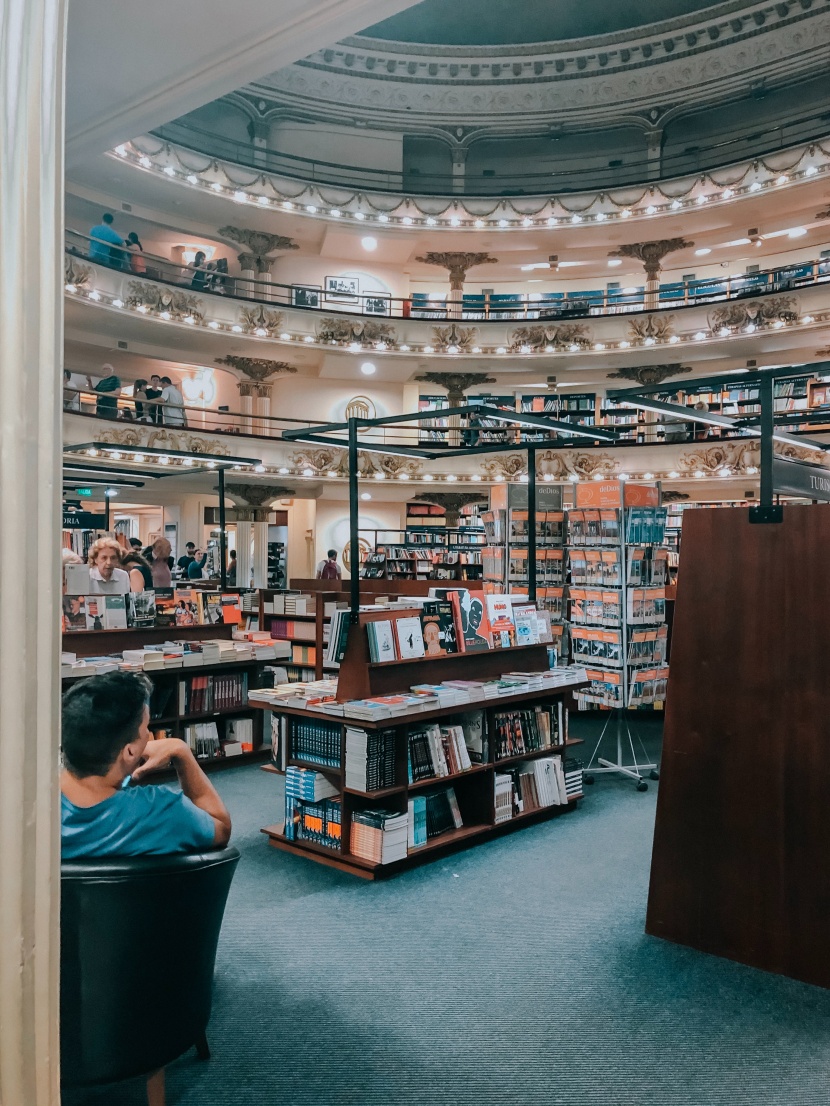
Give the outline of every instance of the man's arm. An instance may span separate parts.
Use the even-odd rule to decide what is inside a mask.
[[[145,762],[131,774],[134,781],[142,779],[148,772],[168,767],[171,761],[175,768],[183,793],[196,806],[210,815],[215,825],[214,846],[221,847],[228,843],[231,833],[231,819],[228,811],[217,792],[200,766],[188,745],[177,738],[155,740],[147,744]]]

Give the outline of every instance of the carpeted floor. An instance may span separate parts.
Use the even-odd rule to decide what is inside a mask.
[[[204,1064],[190,1055],[168,1068],[168,1106],[559,1106],[767,1106],[827,1103],[830,1054],[830,993],[646,937],[643,931],[657,784],[644,793],[616,777],[600,777],[576,812],[373,885],[269,848],[258,828],[279,818],[279,778],[248,766],[217,774],[216,781],[234,816],[234,841],[242,852],[219,948],[214,1013],[209,1033],[214,1059]],[[142,1088],[133,1084],[80,1098],[84,1106],[138,1106]],[[592,723],[577,717],[572,730],[591,735]],[[647,745],[654,751],[659,730],[652,725]]]

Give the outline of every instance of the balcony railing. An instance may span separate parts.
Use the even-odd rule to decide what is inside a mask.
[[[143,251],[136,269],[136,256],[113,244],[94,242],[88,235],[69,229],[66,233],[66,253],[144,280],[155,281],[204,295],[329,314],[346,312],[376,319],[392,317],[430,320],[483,321],[573,319],[682,308],[789,291],[830,281],[830,258],[821,258],[747,274],[662,284],[647,299],[644,286],[632,291],[606,289],[528,294],[465,294],[459,303],[416,292],[402,299],[379,292],[351,293],[298,284],[287,284],[225,273],[212,262],[195,269]]]
[[[238,141],[178,120],[154,129],[153,136],[196,152],[250,168],[320,185],[360,188],[389,193],[416,192],[423,195],[506,196],[577,192],[591,189],[606,190],[674,177],[718,170],[737,161],[768,156],[801,142],[819,141],[827,134],[827,114],[817,111],[764,127],[762,133],[735,135],[670,153],[663,153],[657,163],[646,156],[617,165],[586,167],[584,154],[577,157],[556,159],[555,168],[543,172],[523,173],[510,172],[491,177],[465,178],[462,193],[454,193],[452,173],[431,174],[392,171],[309,158],[254,146],[251,142]],[[609,159],[617,156],[609,150]]]

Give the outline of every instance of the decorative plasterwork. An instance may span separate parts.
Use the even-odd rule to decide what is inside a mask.
[[[677,237],[669,239],[665,239],[623,244],[618,249],[609,252],[608,257],[632,258],[642,262],[648,280],[657,280],[662,269],[661,262],[668,254],[694,246],[694,242],[681,237]]]
[[[270,309],[260,305],[249,307],[241,307],[239,311],[239,319],[242,326],[245,330],[255,333],[263,331],[270,336],[280,331],[284,320],[283,312]]]
[[[607,374],[609,378],[624,379],[644,385],[656,385],[671,377],[692,372],[692,367],[676,364],[668,364],[622,368]]]
[[[574,450],[536,450],[537,476],[562,481],[576,475],[581,480],[589,480],[595,477],[609,478],[620,471],[620,462],[608,453],[595,451],[582,453]],[[481,461],[481,468],[486,478],[492,481],[509,481],[527,474],[527,459],[525,454],[498,454]]]
[[[795,323],[799,318],[798,300],[793,296],[774,296],[762,300],[734,301],[712,310],[708,317],[710,332],[722,336],[724,331],[731,332],[742,331],[749,326],[759,329]]]
[[[496,383],[496,378],[490,376],[486,373],[464,373],[442,372],[437,371],[424,373],[416,376],[416,380],[431,383],[447,389],[450,406],[462,405],[464,401],[464,392],[473,387]]]
[[[454,323],[448,327],[433,327],[433,345],[439,352],[460,353],[468,354],[472,352],[479,334],[479,327],[459,327]]]
[[[786,148],[773,154],[732,163],[717,170],[608,189],[555,196],[527,194],[516,197],[432,195],[372,191],[371,187],[331,186],[254,169],[148,135],[136,138],[109,154],[116,160],[157,176],[163,182],[202,191],[215,189],[235,197],[235,202],[290,210],[303,217],[343,223],[359,218],[363,227],[376,216],[404,233],[433,225],[449,230],[493,227],[523,230],[577,221],[592,225],[603,220],[653,219],[704,203],[727,203],[760,190],[785,190],[817,173],[828,174],[830,141],[817,140]]]
[[[269,255],[277,251],[298,250],[300,246],[290,237],[237,227],[229,225],[219,228],[220,235],[246,248],[247,252],[239,255],[239,262],[243,269],[253,269],[260,274],[268,271],[273,260]]]
[[[647,344],[652,344],[657,341],[667,341],[674,333],[674,314],[662,314],[658,315],[650,314],[643,318],[631,319],[628,324],[629,335],[635,341]]]
[[[65,283],[80,288],[88,286],[90,282],[93,272],[91,266],[83,263],[78,260],[70,254],[66,254],[65,258],[64,271]]]
[[[261,382],[272,376],[280,374],[297,374],[297,368],[286,362],[232,355],[227,355],[223,357],[215,359],[216,364],[229,366],[240,372],[251,380]]]
[[[225,483],[225,493],[236,500],[241,500],[244,506],[261,507],[271,504],[276,499],[295,494],[294,490],[285,486],[276,486],[265,483],[259,484],[247,484]]]
[[[564,323],[538,324],[518,327],[510,335],[509,349],[511,353],[553,352],[566,350],[573,352],[588,348],[591,343],[591,334],[586,324]]]
[[[773,69],[791,77],[820,69],[825,60],[830,27],[826,0],[807,0],[807,4],[765,2],[757,3],[730,2],[715,6],[707,19],[698,14],[635,31],[575,41],[494,47],[419,46],[355,36],[250,84],[243,93],[252,105],[265,104],[264,113],[280,105],[305,113],[305,117],[346,118],[349,113],[373,124],[393,124],[405,113],[410,123],[439,121],[452,126],[479,123],[484,118],[532,123],[577,115],[581,121],[606,117],[610,108],[630,118],[634,111],[657,103],[699,103],[716,92],[720,103],[735,92],[743,92],[753,79]]]
[[[424,255],[418,256],[414,259],[420,263],[444,268],[448,270],[451,291],[462,291],[468,270],[485,264],[498,263],[498,259],[485,252],[439,252],[429,251]]]
[[[697,448],[681,451],[677,460],[677,471],[683,476],[693,475],[700,471],[706,476],[719,475],[724,468],[734,473],[746,473],[753,476],[760,463],[760,441],[757,437],[743,440],[719,442],[715,444],[703,444]]]
[[[306,476],[325,476],[344,477],[348,476],[348,455],[345,449],[333,447],[321,447],[302,450],[290,455],[290,461]],[[400,479],[402,475],[415,479],[422,473],[423,465],[421,459],[358,451],[358,473],[361,478],[374,478],[381,474],[384,478]]]
[[[228,445],[215,439],[207,439],[192,434],[185,430],[175,432],[166,428],[153,429],[145,424],[135,423],[128,427],[103,430],[96,435],[97,441],[131,447],[146,447],[176,450],[191,453],[201,453],[209,455],[232,457]]]
[[[461,509],[465,506],[477,503],[487,503],[488,497],[486,491],[479,491],[444,493],[440,492],[432,492],[416,494],[412,499],[444,507],[446,514],[446,525],[450,527],[458,526]]]
[[[352,343],[373,344],[380,349],[394,349],[397,345],[396,331],[392,324],[359,318],[342,318],[326,317],[317,322],[316,335],[318,341],[330,344],[347,345]]]
[[[200,323],[205,322],[204,301],[192,293],[175,289],[159,283],[150,284],[139,281],[129,281],[126,301],[128,306],[139,309],[143,307],[156,312],[163,318],[167,317],[175,321],[189,320]]]
[[[688,501],[690,498],[689,494],[672,489],[667,489],[663,488],[661,499],[664,504],[666,503]]]

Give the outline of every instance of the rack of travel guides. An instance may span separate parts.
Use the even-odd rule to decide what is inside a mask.
[[[342,597],[339,593],[325,591],[307,595],[296,591],[277,591],[270,589],[261,589],[259,595],[259,627],[273,638],[290,644],[290,652],[285,665],[290,680],[298,681],[322,679],[325,671],[333,671],[338,666],[328,661],[326,656],[332,617],[338,602]]]
[[[263,758],[271,752],[264,744],[262,714],[249,706],[248,695],[268,680],[268,667],[280,663],[280,643],[263,641],[264,636],[254,631],[237,630],[232,624],[203,625],[185,627],[100,630],[63,633],[62,680],[64,691],[79,679],[119,670],[144,673],[152,683],[149,729],[154,739],[174,737],[186,741],[202,765],[209,767]]]
[[[627,725],[633,764],[625,767],[622,762],[623,711],[645,708],[664,709],[668,679],[666,605],[666,587],[670,581],[669,552],[665,547],[666,509],[660,505],[660,487],[612,480],[577,485],[576,506],[568,511],[568,607],[569,655],[572,662],[585,665],[590,684],[575,695],[579,709],[611,709],[617,720],[617,761],[599,758],[597,771],[617,771],[636,779],[640,790],[646,790],[643,771],[656,778],[656,764],[637,762],[630,729]],[[606,723],[595,750],[595,756],[608,727]]]
[[[572,809],[582,795],[582,763],[573,756],[567,725],[567,698],[586,683],[584,669],[550,667],[545,638],[547,619],[522,597],[493,596],[489,608],[484,594],[433,588],[435,595],[416,604],[402,599],[393,607],[362,608],[355,624],[346,621],[347,643],[337,683],[282,687],[250,694],[251,703],[269,711],[277,765],[286,775],[285,820],[263,829],[273,846],[372,880],[429,859],[444,850],[458,848]],[[533,644],[516,645],[529,635]]]

